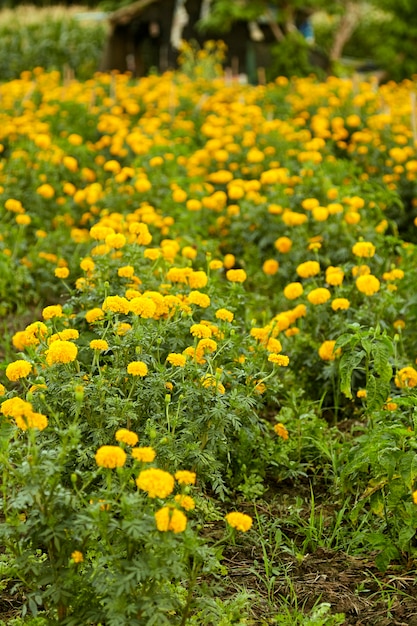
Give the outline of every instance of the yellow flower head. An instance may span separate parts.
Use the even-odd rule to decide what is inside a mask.
[[[333,361],[336,357],[340,355],[341,351],[339,348],[335,353],[334,347],[335,348],[336,341],[332,340],[327,340],[322,343],[318,349],[318,353],[321,359],[327,361]]]
[[[171,353],[167,355],[166,361],[172,365],[178,367],[184,367],[186,363],[186,359],[187,360],[185,355],[180,353]]]
[[[136,460],[140,462],[148,463],[152,462],[155,458],[156,454],[155,450],[151,447],[147,446],[143,446],[141,447],[133,448],[131,451],[132,457]]]
[[[374,256],[376,249],[374,245],[370,242],[365,241],[361,241],[354,244],[352,248],[352,253],[356,256],[362,258],[369,258]]]
[[[55,277],[63,279],[66,279],[69,275],[70,273],[68,268],[66,267],[59,267],[55,269],[54,272]]]
[[[229,269],[226,273],[226,278],[231,282],[243,283],[247,278],[247,276],[246,272],[242,269]]]
[[[73,361],[77,358],[78,350],[77,346],[72,343],[68,341],[57,340],[52,343],[46,353],[46,360],[48,365],[59,364],[64,364],[69,363]]]
[[[417,372],[412,366],[408,366],[403,368],[398,371],[395,377],[395,382],[396,386],[401,388],[405,388],[409,387],[409,388],[417,386]]]
[[[163,470],[156,468],[151,468],[141,471],[136,481],[138,488],[147,492],[150,498],[165,498],[171,494],[174,488],[175,481],[173,476],[169,473]]]
[[[58,304],[59,305],[54,305],[45,307],[42,311],[42,317],[46,320],[48,320],[57,317],[63,317],[62,306]]]
[[[284,367],[287,367],[289,363],[289,357],[285,355],[273,353],[270,353],[268,357],[268,361],[274,363],[272,364],[280,366]]]
[[[92,350],[103,351],[107,350],[109,346],[108,345],[107,341],[99,339],[95,339],[97,340],[91,340],[89,345]]]
[[[234,318],[234,314],[230,311],[227,309],[223,308],[216,310],[215,316],[216,318],[221,320],[223,321],[232,322]]]
[[[71,553],[71,558],[73,561],[73,562],[77,564],[83,562],[84,560],[83,553],[77,550],[76,550]]]
[[[274,259],[267,259],[263,264],[262,268],[264,273],[268,275],[274,275],[278,272],[279,268],[279,263]]]
[[[125,464],[126,460],[126,454],[124,450],[118,446],[105,445],[100,447],[97,451],[95,455],[95,459],[98,466],[113,469],[117,467],[121,467]]]
[[[32,364],[27,361],[20,359],[9,364],[6,369],[6,377],[11,381],[16,381],[20,379],[28,376],[32,370]]]
[[[289,436],[287,428],[281,423],[276,423],[273,428],[276,434],[280,437],[285,440],[288,440]]]
[[[195,337],[202,339],[203,338],[207,338],[211,337],[212,333],[212,330],[208,326],[201,324],[193,324],[190,329],[190,333]]]
[[[184,508],[186,510],[193,510],[195,507],[195,502],[193,498],[187,495],[186,495],[179,494],[174,497],[174,500],[178,503],[180,507]]]
[[[127,372],[133,376],[138,376],[142,377],[146,376],[148,372],[148,368],[146,364],[142,361],[134,361],[130,363],[129,363],[127,367]]]
[[[332,301],[331,306],[331,307],[334,311],[341,310],[346,310],[350,307],[350,303],[348,299],[344,298],[336,298]]]
[[[179,470],[174,474],[175,478],[179,484],[192,485],[194,485],[196,481],[196,473],[194,472],[189,471],[185,470]]]
[[[281,253],[284,254],[289,253],[292,247],[292,241],[290,238],[283,236],[285,237],[279,237],[274,243],[275,248]]]
[[[231,512],[226,515],[225,518],[227,522],[231,527],[243,532],[247,532],[252,526],[253,522],[252,518],[248,515],[238,512]]]
[[[105,315],[104,311],[101,308],[97,307],[86,312],[85,317],[86,321],[90,324],[103,319]]]
[[[307,261],[300,264],[296,269],[297,274],[302,278],[307,278],[315,276],[320,273],[320,264],[316,261]]]
[[[123,428],[116,431],[115,437],[117,441],[124,443],[130,446],[134,446],[138,443],[139,439],[138,435],[135,433],[127,429]]]
[[[322,304],[326,302],[331,298],[331,294],[329,290],[325,288],[318,288],[309,292],[307,296],[308,301],[313,305],[317,305]]]
[[[294,282],[290,283],[283,289],[284,297],[290,300],[296,299],[297,298],[302,295],[303,291],[303,287],[301,283],[299,282]]]
[[[359,276],[356,280],[356,286],[358,290],[368,296],[371,296],[378,292],[380,288],[380,281],[374,276],[370,274],[366,275]]]
[[[187,519],[184,513],[178,509],[165,506],[155,513],[155,518],[157,529],[161,532],[171,531],[175,533],[185,532],[187,524]]]

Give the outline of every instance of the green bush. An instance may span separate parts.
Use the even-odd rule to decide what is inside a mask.
[[[4,81],[16,79],[24,71],[30,70],[38,66],[49,70],[56,69],[62,71],[67,67],[74,71],[77,78],[84,80],[92,76],[97,69],[104,44],[106,35],[106,23],[92,23],[86,26],[73,16],[56,19],[51,17],[30,23],[21,23],[17,17],[6,23],[0,24],[0,37],[2,44],[0,51],[0,80]]]

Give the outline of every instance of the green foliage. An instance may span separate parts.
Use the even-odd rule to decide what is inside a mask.
[[[56,69],[62,72],[66,67],[72,70],[78,78],[84,80],[91,77],[97,70],[106,35],[106,27],[104,23],[82,25],[79,21],[72,17],[57,19],[46,17],[46,19],[32,23],[20,24],[12,19],[9,23],[0,25],[0,35],[2,42],[0,58],[0,80],[5,81],[17,78],[22,72],[30,70],[36,67],[42,67],[50,70]]]

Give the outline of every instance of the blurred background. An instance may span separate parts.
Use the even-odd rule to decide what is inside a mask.
[[[194,40],[201,48],[208,39],[226,41],[228,53],[225,63],[235,73],[248,76],[249,82],[261,82],[279,76],[301,76],[313,73],[321,77],[331,74],[343,77],[358,72],[375,76],[378,82],[407,80],[417,73],[417,15],[415,0],[279,0],[273,1],[261,0],[140,0],[136,2],[107,0],[87,0],[83,3],[38,0],[31,3],[9,0],[1,0],[0,5],[0,80],[10,80],[35,67],[71,71],[79,80],[86,80],[97,71],[128,70],[138,76],[171,68],[177,64],[179,39]]]

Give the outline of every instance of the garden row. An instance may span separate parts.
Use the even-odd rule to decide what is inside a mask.
[[[415,430],[417,332],[416,251],[417,180],[415,82],[380,86],[332,78],[279,79],[267,86],[243,86],[220,77],[210,82],[178,72],[131,81],[126,75],[98,75],[83,83],[38,68],[0,87],[0,216],[0,304],[4,323],[0,393],[3,514],[0,530],[8,589],[21,594],[24,610],[62,624],[219,624],[219,615],[229,615],[224,602],[211,596],[205,582],[222,578],[221,549],[238,532],[255,533],[253,503],[281,484],[319,483],[335,506],[345,507],[344,534],[340,547],[354,554],[371,550],[381,571],[415,556],[417,477]],[[235,617],[223,623],[251,623],[248,606]],[[198,57],[201,65],[217,62],[214,47]]]

